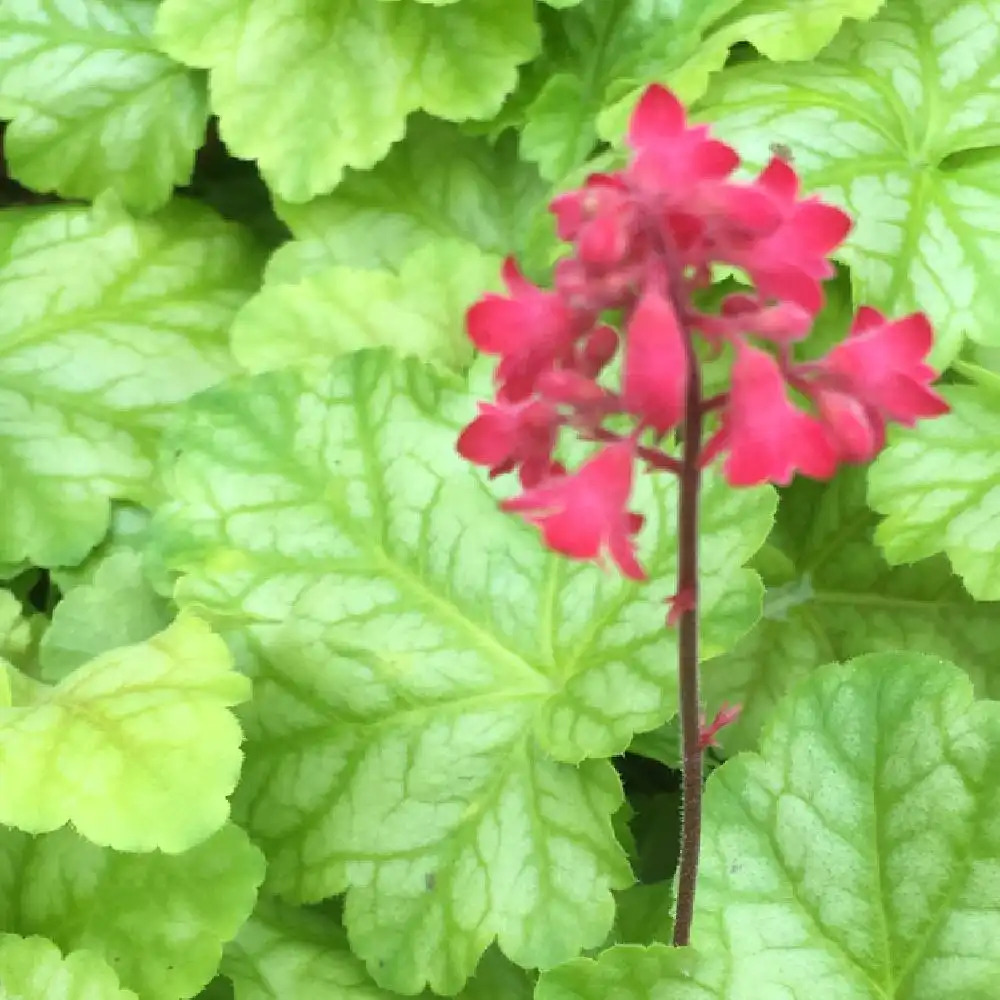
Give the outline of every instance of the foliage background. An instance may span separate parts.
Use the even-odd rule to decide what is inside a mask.
[[[994,998],[1000,977],[1000,716],[991,698],[1000,692],[998,289],[993,264],[1000,246],[1000,0],[13,0],[0,0],[0,108],[5,172],[0,185],[0,842],[0,985],[22,999],[382,1000],[427,989],[471,999],[769,1000],[817,990],[829,1000]],[[456,458],[453,439],[490,375],[465,344],[461,316],[514,252],[541,278],[558,251],[545,202],[591,170],[620,160],[623,128],[638,93],[652,80],[668,83],[758,167],[776,142],[790,151],[806,185],[851,210],[857,220],[815,339],[840,337],[854,304],[929,313],[953,414],[897,436],[873,468],[783,490],[730,491],[711,478],[704,497],[704,672],[709,711],[736,699],[746,708],[708,782],[704,874],[691,954],[668,949],[677,800],[674,645],[662,622],[674,567],[672,484],[641,484],[648,589],[545,555],[530,530],[495,511],[498,490]]]

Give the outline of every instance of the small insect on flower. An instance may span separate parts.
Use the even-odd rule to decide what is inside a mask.
[[[769,148],[772,155],[789,163],[794,162],[794,154],[790,147],[783,143],[777,142],[772,142]]]

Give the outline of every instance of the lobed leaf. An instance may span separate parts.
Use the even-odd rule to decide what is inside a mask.
[[[646,948],[635,945],[619,945],[605,951],[595,959],[581,958],[541,974],[535,993],[535,1000],[606,1000],[610,997],[620,1000],[721,1000],[722,994],[706,988],[693,976],[694,956],[689,949],[679,949],[656,943]]]
[[[197,607],[240,635],[257,696],[246,715],[247,757],[237,810],[268,855],[270,889],[297,901],[312,901],[347,890],[346,923],[351,943],[381,986],[403,992],[458,990],[492,939],[518,965],[547,967],[605,939],[614,916],[610,889],[628,884],[630,874],[610,823],[622,800],[619,782],[608,762],[583,759],[620,753],[638,728],[652,728],[675,712],[674,638],[663,626],[675,557],[673,488],[642,478],[638,502],[649,518],[642,551],[658,583],[641,588],[593,566],[572,564],[545,554],[531,529],[497,512],[495,497],[454,451],[457,431],[474,411],[474,399],[421,367],[369,352],[341,359],[327,374],[277,372],[200,396],[176,441],[182,452],[170,483],[175,499],[160,517],[162,559],[184,574],[175,589],[178,602]],[[772,490],[730,491],[713,478],[705,489],[705,650],[718,652],[749,627],[757,613],[760,586],[753,574],[737,568],[761,542],[772,519]]]
[[[164,51],[180,61],[210,70],[212,109],[219,115],[221,136],[235,156],[256,159],[267,184],[283,199],[299,203],[334,189],[346,168],[367,169],[375,165],[403,135],[407,115],[420,109],[452,121],[492,116],[515,85],[518,65],[534,56],[540,43],[531,0],[480,0],[437,6],[408,2],[393,3],[346,0],[329,5],[306,0],[164,0],[158,16],[158,36]]]
[[[122,985],[146,1000],[174,1000],[195,995],[214,975],[221,959],[223,943],[231,939],[253,910],[257,889],[264,875],[264,860],[239,829],[229,824],[211,838],[181,854],[120,854],[95,846],[67,829],[34,838],[10,829],[0,831],[0,931],[47,937],[66,953],[82,949],[98,956],[114,970]]]
[[[848,21],[865,21],[875,17],[887,0],[740,0],[713,27],[715,32],[733,42],[745,40],[769,60],[784,61],[812,60],[834,39],[842,25]]]
[[[785,693],[823,664],[864,654],[910,648],[962,664],[982,695],[1000,696],[1000,674],[995,653],[1000,643],[998,605],[974,601],[942,558],[925,559],[910,567],[891,568],[872,540],[878,518],[866,507],[864,470],[845,470],[829,485],[799,480],[783,496],[768,563],[759,565],[766,584],[763,618],[734,648],[703,667],[703,683],[709,718],[724,700],[744,706],[739,719],[720,733],[720,743],[728,752],[756,746],[759,730]]]
[[[167,627],[172,617],[168,601],[155,592],[146,579],[142,556],[134,551],[123,549],[111,553],[96,569],[91,581],[82,583],[64,596],[53,611],[50,625],[40,643],[39,656],[42,678],[51,682],[59,681],[94,657],[113,649],[143,642]]]
[[[871,469],[869,480],[869,503],[886,518],[877,528],[876,537],[891,564],[911,562],[943,551],[973,597],[981,601],[1000,600],[1000,532],[995,509],[1000,489],[1000,469],[996,447],[1000,397],[988,388],[957,386],[943,390],[953,412],[898,435]]]
[[[53,943],[41,937],[20,937],[3,933],[0,937],[0,980],[4,996],[24,1000],[138,1000],[135,993],[120,987],[114,972],[100,957],[88,951],[76,951],[64,957]]]
[[[162,426],[179,401],[223,379],[233,368],[224,333],[235,311],[256,284],[259,270],[255,251],[240,231],[194,203],[176,203],[153,219],[134,221],[106,200],[93,208],[55,207],[0,211],[0,486],[4,499],[4,516],[0,523],[0,560],[15,561],[26,558],[41,566],[70,565],[80,561],[107,531],[111,497],[151,502],[156,495],[153,463]]]
[[[619,138],[641,90],[653,80],[668,84],[686,102],[702,95],[711,73],[723,67],[731,42],[706,37],[714,20],[733,7],[737,0],[585,0],[560,18],[547,50],[551,72],[526,110],[520,145],[522,156],[538,165],[545,179],[561,182],[585,161],[600,139]]]
[[[718,123],[719,132],[756,166],[767,160],[773,142],[789,147],[806,188],[824,194],[851,212],[856,225],[840,257],[850,265],[856,300],[896,314],[923,309],[933,321],[937,336],[931,362],[943,368],[957,356],[965,336],[985,344],[997,344],[998,288],[992,277],[1000,199],[994,150],[967,159],[968,152],[996,146],[1000,105],[1000,59],[995,41],[1000,33],[1000,11],[977,0],[916,0],[886,5],[877,19],[862,25],[849,24],[812,64],[792,67],[752,63],[723,72],[706,97],[705,115]]]
[[[185,183],[191,176],[196,152],[204,138],[208,111],[204,76],[174,62],[157,50],[151,35],[157,4],[148,0],[4,0],[0,5],[0,117],[12,120],[4,135],[4,153],[12,176],[37,191],[54,191],[66,198],[93,198],[110,187],[128,206],[145,211],[161,208],[168,200],[175,184]]]
[[[363,269],[334,265],[311,273],[294,283],[268,283],[237,314],[231,333],[234,356],[243,366],[254,373],[294,366],[328,367],[331,357],[366,347],[391,347],[400,355],[411,356],[457,370],[467,366],[472,358],[472,347],[464,331],[464,314],[485,289],[499,284],[500,260],[463,241],[439,239],[423,245],[404,260],[399,269]]]
[[[1000,713],[997,702],[973,702],[971,683],[957,667],[929,656],[903,652],[873,654],[817,671],[782,702],[763,734],[760,754],[738,755],[716,770],[707,782],[699,892],[691,941],[704,959],[703,973],[731,1000],[754,997],[816,995],[833,1000],[987,1000],[1000,980],[1000,912],[997,908],[1000,862],[1000,788],[995,780],[1000,761]]]
[[[363,964],[350,950],[345,933],[338,922],[323,912],[288,906],[269,899],[261,902],[254,914],[227,948],[221,970],[232,981],[236,1000],[390,1000],[395,995],[376,986],[366,972]],[[508,963],[494,951],[489,951],[479,966],[473,978],[459,996],[459,1000],[529,1000],[532,991],[527,974]]]
[[[331,265],[397,270],[410,255],[428,243],[444,239],[464,241],[490,253],[505,254],[519,249],[546,193],[535,170],[519,162],[511,136],[502,136],[494,143],[463,135],[456,126],[417,114],[409,121],[405,138],[392,147],[387,156],[368,172],[349,170],[333,193],[300,205],[277,199],[275,207],[296,238],[277,249],[267,266],[266,282],[296,282]]]
[[[0,712],[0,763],[4,777],[0,790],[0,822],[34,833],[53,831],[68,822],[92,842],[122,850],[179,852],[191,848],[221,827],[230,813],[227,798],[237,782],[241,760],[241,730],[229,707],[249,697],[249,682],[232,669],[232,660],[222,640],[195,618],[185,615],[163,632],[144,643],[103,653],[53,687],[36,685],[31,703],[15,699],[14,706]]]

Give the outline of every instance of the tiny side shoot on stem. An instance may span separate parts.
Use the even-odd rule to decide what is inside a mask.
[[[891,320],[871,307],[860,308],[843,340],[817,360],[797,361],[794,346],[809,337],[824,302],[823,283],[835,274],[830,256],[846,239],[852,222],[842,210],[803,193],[792,165],[777,154],[752,181],[733,181],[740,157],[705,126],[691,124],[681,103],[663,86],[646,89],[631,118],[628,136],[629,162],[620,172],[592,174],[580,188],[558,196],[549,204],[568,252],[555,266],[551,289],[527,281],[512,258],[503,265],[506,294],[486,294],[467,311],[467,332],[476,350],[497,357],[494,399],[480,403],[477,415],[457,440],[460,455],[496,475],[516,472],[523,490],[501,506],[536,526],[546,547],[569,558],[613,563],[631,581],[648,578],[636,548],[644,518],[628,508],[636,474],[669,474],[678,477],[678,576],[664,625],[678,630],[678,679],[683,758],[683,809],[674,944],[688,944],[693,916],[699,852],[704,751],[740,709],[727,705],[707,724],[699,700],[698,501],[702,474],[715,462],[732,488],[789,483],[796,474],[828,480],[843,463],[868,463],[883,447],[888,422],[906,425],[947,412],[946,402],[930,387],[937,373],[925,362],[934,341],[931,325],[920,312]],[[704,400],[699,357],[731,351],[729,386]],[[749,287],[725,296],[713,311],[702,307],[716,264],[738,269]],[[594,446],[575,470],[559,461],[559,443],[567,433]]]

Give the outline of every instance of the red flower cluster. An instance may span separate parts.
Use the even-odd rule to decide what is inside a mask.
[[[906,424],[947,411],[945,402],[928,387],[936,373],[924,362],[932,344],[932,329],[922,313],[891,321],[872,308],[860,309],[846,339],[818,361],[796,363],[792,345],[807,337],[824,301],[822,282],[835,273],[828,257],[850,231],[850,217],[815,197],[802,197],[793,167],[777,157],[749,184],[730,179],[740,162],[735,150],[687,120],[683,107],[669,91],[656,85],[646,90],[632,118],[628,137],[632,162],[618,173],[592,175],[583,186],[552,201],[559,235],[573,250],[556,265],[554,291],[536,288],[509,259],[503,268],[507,295],[488,294],[467,313],[468,334],[479,351],[498,356],[495,402],[485,404],[458,441],[460,454],[496,474],[517,470],[525,492],[503,504],[539,526],[549,548],[575,558],[600,560],[607,552],[627,577],[643,579],[633,543],[643,519],[627,510],[636,466],[678,472],[681,464],[662,447],[662,438],[685,422],[696,336],[718,351],[729,345],[734,357],[729,392],[700,404],[701,415],[716,422],[700,451],[701,467],[723,454],[723,474],[732,485],[787,484],[795,473],[828,479],[840,463],[869,461],[883,447],[887,421]],[[697,293],[708,286],[716,263],[739,267],[753,285],[753,292],[727,296],[715,314],[697,308]],[[569,472],[552,457],[564,426],[600,447],[576,472]],[[620,384],[610,386],[604,372],[624,342]],[[605,425],[610,417],[621,427],[622,416],[632,419],[631,433],[615,433]],[[621,315],[620,334],[604,320],[609,311]]]

